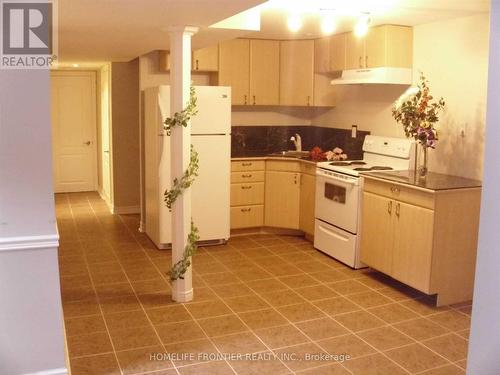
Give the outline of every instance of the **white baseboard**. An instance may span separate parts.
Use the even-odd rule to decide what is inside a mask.
[[[6,237],[0,238],[0,252],[5,251],[17,251],[39,249],[57,248],[59,245],[59,234],[50,234],[48,235],[28,236],[10,237]]]
[[[115,214],[138,214],[142,211],[141,210],[140,206],[114,206],[112,210],[112,213]]]
[[[65,368],[58,368],[57,369],[53,369],[38,371],[38,372],[23,374],[26,375],[68,375],[68,370]]]
[[[100,197],[104,200],[108,207],[111,213],[112,211],[113,213],[113,206],[110,197],[107,196],[102,189],[103,188],[99,188],[97,191]]]

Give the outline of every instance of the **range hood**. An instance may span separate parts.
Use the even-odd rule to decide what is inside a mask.
[[[370,84],[385,84],[408,85],[412,85],[412,70],[407,68],[378,67],[380,68],[369,68],[346,70],[342,71],[340,78],[333,79],[330,83],[333,85]]]

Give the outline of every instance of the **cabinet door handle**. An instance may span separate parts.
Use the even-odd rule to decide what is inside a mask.
[[[310,106],[310,96],[307,96],[307,106]]]
[[[247,95],[244,95],[244,104],[247,105]]]
[[[249,162],[244,163],[246,162],[242,163],[242,166],[252,166],[252,164],[253,163]]]
[[[396,187],[392,186],[391,189],[390,189],[393,194],[398,194],[400,191],[400,189]]]
[[[359,68],[362,68],[362,56],[359,56]]]
[[[256,97],[257,96],[253,95],[253,105],[256,105]]]
[[[365,68],[368,68],[368,56],[365,56]]]
[[[251,178],[252,176],[252,174],[242,174],[241,177],[244,178]]]
[[[242,207],[241,212],[250,212],[251,210],[251,208],[243,208]]]
[[[251,186],[241,186],[241,189],[246,190],[250,189],[253,187]]]
[[[196,59],[195,64],[196,65],[195,69],[198,70],[199,70],[199,63],[198,59]]]
[[[400,203],[397,203],[396,206],[396,215],[399,219],[400,215]]]
[[[392,201],[389,201],[388,204],[388,212],[391,216],[392,212]]]

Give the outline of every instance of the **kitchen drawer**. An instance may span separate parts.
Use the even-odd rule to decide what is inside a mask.
[[[435,196],[432,192],[428,192],[398,184],[376,180],[369,178],[364,178],[364,191],[372,193],[418,206],[430,209],[434,209],[434,204]]]
[[[264,182],[258,182],[256,183],[249,183],[231,184],[231,206],[247,205],[264,204]]]
[[[232,172],[243,171],[247,171],[264,170],[265,168],[265,161],[263,160],[242,160],[240,161],[232,161],[231,164],[231,170]]]
[[[257,182],[264,182],[265,180],[265,172],[263,171],[242,171],[238,172],[232,172],[231,175],[231,183],[236,183]]]
[[[316,174],[316,164],[306,163],[307,162],[302,162],[301,164],[300,162],[301,173],[309,174],[315,176]]]
[[[272,160],[268,160],[266,163],[266,170],[269,171],[276,171],[297,172],[301,172],[301,163],[298,161],[290,161]]]
[[[250,228],[255,227],[259,227],[263,226],[264,222],[264,205],[250,205],[248,206],[243,206],[231,207],[231,229]]]

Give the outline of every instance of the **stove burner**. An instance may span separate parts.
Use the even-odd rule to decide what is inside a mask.
[[[385,166],[374,166],[370,167],[358,167],[353,169],[353,170],[358,171],[369,171],[374,170],[372,171],[388,170],[392,170],[393,168]]]
[[[390,170],[394,169],[392,167],[384,166],[374,166],[370,169],[373,170]]]
[[[367,163],[363,161],[335,161],[333,162],[332,162],[328,165],[337,166],[342,166],[359,165],[364,165]]]

